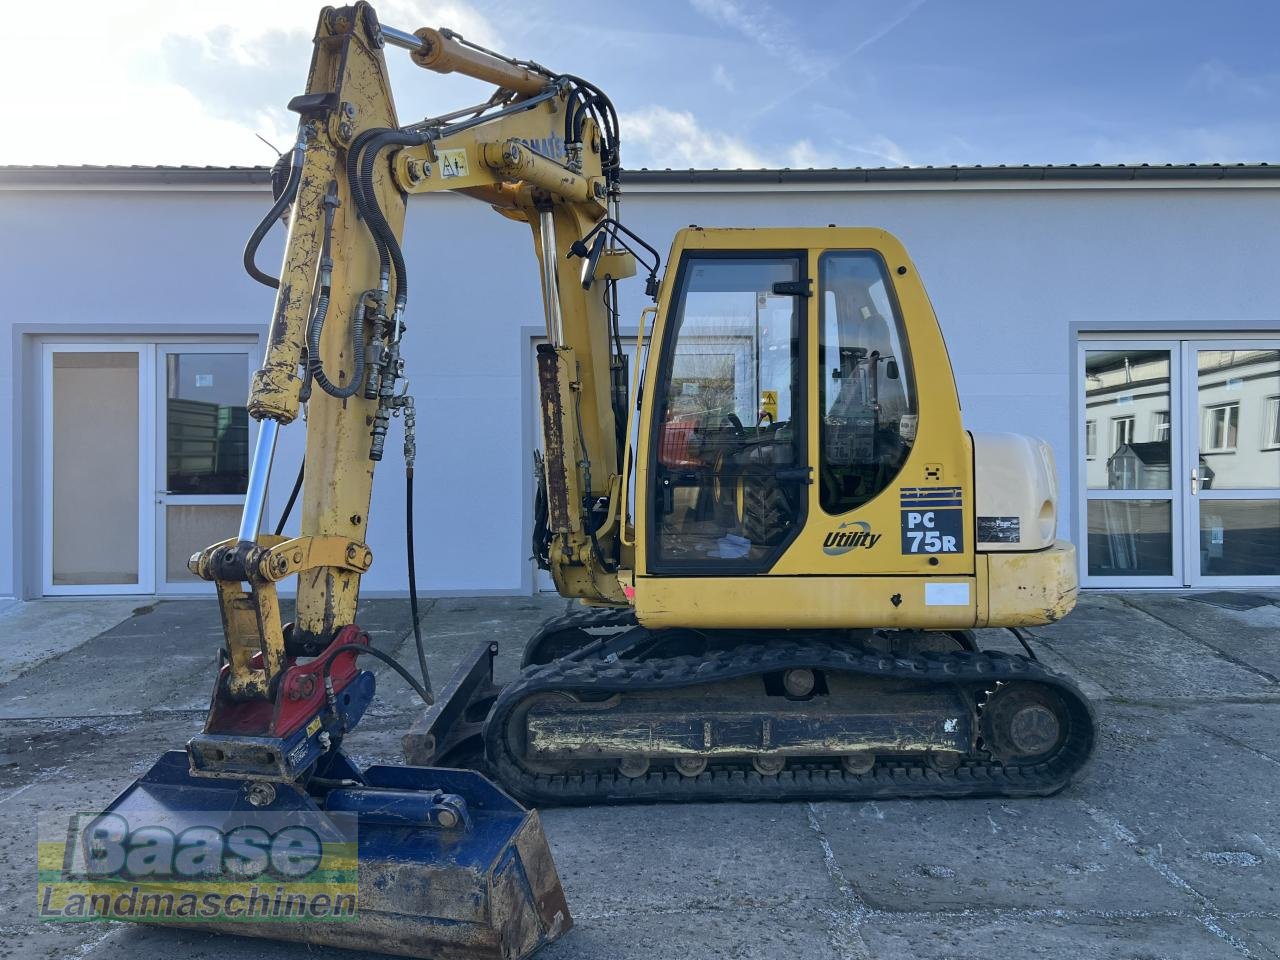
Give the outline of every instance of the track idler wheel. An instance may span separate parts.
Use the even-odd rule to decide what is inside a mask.
[[[785,757],[771,754],[760,754],[752,757],[752,765],[755,771],[763,776],[778,776],[785,767],[786,763]]]
[[[706,757],[698,756],[683,756],[675,759],[674,765],[678,773],[682,776],[692,778],[697,777],[705,771],[708,761]]]
[[[1051,759],[1067,740],[1070,727],[1066,706],[1060,696],[1052,690],[1038,685],[1015,682],[1001,685],[982,708],[981,731],[985,746],[996,758],[1009,765],[1031,765]]]
[[[855,775],[863,775],[869,773],[875,766],[877,758],[875,754],[868,752],[857,752],[845,755],[841,759],[842,768],[848,773]]]

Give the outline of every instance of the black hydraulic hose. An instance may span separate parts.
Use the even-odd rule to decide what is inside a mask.
[[[246,270],[251,277],[261,283],[272,288],[279,288],[280,281],[259,269],[255,260],[257,250],[267,233],[280,217],[284,211],[295,199],[300,182],[305,148],[301,139],[294,149],[288,177],[283,188],[272,207],[253,231],[246,245],[243,256],[243,262]]]
[[[372,199],[365,194],[359,175],[360,160],[365,148],[373,138],[391,131],[386,128],[373,128],[361,132],[353,141],[347,154],[346,163],[347,182],[357,210],[369,229],[379,256],[380,278],[388,278],[390,274],[390,256],[385,244],[369,223],[368,208],[374,204]]]
[[[289,497],[273,533],[277,536],[281,535],[302,488],[304,478],[305,460],[300,466]]]
[[[327,393],[338,399],[348,399],[362,388],[365,376],[365,345],[363,306],[358,306],[352,318],[352,354],[353,368],[351,378],[345,386],[337,386],[326,376],[320,351],[320,343],[330,304],[333,263],[330,256],[333,216],[338,203],[334,184],[326,200],[324,234],[320,262],[319,289],[317,293],[314,311],[307,328],[307,376]]]
[[[383,213],[376,201],[373,185],[373,171],[378,154],[388,146],[417,146],[427,141],[424,135],[394,130],[382,133],[370,140],[363,153],[360,164],[359,188],[363,195],[365,220],[375,237],[380,236],[390,255],[395,276],[396,288],[395,302],[401,309],[407,300],[408,290],[405,264],[400,246]],[[392,331],[393,338],[399,331]]]
[[[406,539],[408,583],[415,647],[424,687],[428,695],[425,699],[428,704],[435,703],[426,660],[424,643],[421,632],[416,577],[414,549],[413,490],[414,469],[410,466],[406,468]]]
[[[315,314],[308,327],[307,338],[307,354],[308,372],[313,380],[328,394],[337,399],[351,398],[363,385],[365,369],[365,341],[362,309],[358,307],[352,319],[352,347],[353,373],[347,384],[340,386],[333,384],[324,371],[320,351],[320,341],[329,306],[330,292],[329,287],[322,287],[317,297]]]
[[[428,705],[434,704],[434,697],[430,690],[424,688],[412,674],[391,656],[369,645],[354,643],[345,643],[325,651],[332,655],[325,663],[322,669],[322,677],[327,683],[336,654],[350,650],[363,654],[371,655],[392,667],[414,690],[424,701]]]

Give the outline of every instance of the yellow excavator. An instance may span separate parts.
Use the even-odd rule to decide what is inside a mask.
[[[1030,437],[965,431],[945,344],[918,272],[900,242],[880,229],[844,227],[679,230],[666,259],[623,224],[619,118],[604,91],[581,78],[488,51],[445,29],[394,30],[363,3],[321,11],[305,92],[289,104],[300,117],[297,143],[272,173],[276,200],[245,249],[248,272],[277,291],[265,356],[247,406],[260,425],[240,531],[192,558],[191,571],[217,586],[227,642],[205,729],[122,795],[109,812],[180,820],[190,810],[345,812],[359,817],[361,910],[356,924],[229,925],[238,932],[426,955],[523,957],[572,923],[536,814],[516,805],[644,801],[1049,795],[1063,788],[1088,760],[1096,736],[1091,706],[1071,681],[1026,655],[980,649],[975,628],[1039,626],[1066,615],[1077,598],[1074,548],[1058,540],[1056,471],[1048,445]],[[431,707],[404,739],[411,766],[358,769],[340,748],[374,691],[357,658],[377,652],[355,622],[360,579],[374,560],[365,540],[373,477],[394,418],[402,421],[411,499],[416,414],[404,367],[403,336],[413,336],[403,226],[409,196],[442,191],[466,194],[531,230],[543,295],[547,342],[536,351],[543,439],[533,552],[577,611],[549,622],[528,642],[519,678],[502,689],[493,683],[494,644],[482,644],[434,698],[414,608],[419,673],[391,664]],[[403,126],[393,106],[384,52],[397,46],[428,71],[469,75],[495,87],[484,102]],[[266,484],[278,431],[307,410],[300,535],[261,533]],[[631,366],[621,331],[618,284],[642,272],[648,297]],[[278,279],[254,260],[262,236],[283,217],[289,233]],[[296,620],[282,624],[276,584],[297,576]]]

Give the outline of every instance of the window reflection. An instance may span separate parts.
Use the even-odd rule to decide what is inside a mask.
[[[802,410],[800,332],[803,314],[798,297],[784,290],[800,278],[802,265],[796,256],[742,257],[689,255],[664,356],[670,369],[657,410],[654,503],[657,561],[666,563],[708,565],[737,561],[738,568],[768,565],[786,544],[804,508],[800,447],[802,433],[792,414]]]
[[[1245,349],[1237,350],[1197,350],[1197,399],[1199,415],[1198,429],[1202,468],[1207,467],[1211,474],[1210,489],[1271,489],[1280,487],[1280,425],[1277,421],[1277,408],[1280,401],[1280,350]]]
[[[246,490],[248,471],[248,419],[245,404],[248,391],[248,377],[244,353],[168,353],[166,357],[166,415],[167,431],[166,484],[168,492],[178,494],[241,494]]]
[[[1163,490],[1170,488],[1170,353],[1166,350],[1146,351],[1090,351],[1086,353],[1086,377],[1085,396],[1087,423],[1102,424],[1101,433],[1095,428],[1086,439],[1088,446],[1086,469],[1087,484],[1090,489]]]
[[[821,323],[819,391],[823,416],[820,426],[820,502],[825,511],[838,515],[858,508],[882,492],[899,473],[915,442],[917,416],[909,356],[882,259],[865,250],[823,254],[820,263]]]

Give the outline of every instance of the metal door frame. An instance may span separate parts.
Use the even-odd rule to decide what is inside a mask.
[[[42,559],[41,564],[41,593],[45,596],[147,595],[154,593],[155,583],[154,555],[155,519],[151,495],[155,444],[154,375],[155,351],[151,343],[132,341],[86,341],[66,340],[41,343],[42,452],[41,483],[44,493],[41,506]],[[138,558],[138,582],[129,584],[54,584],[53,579],[53,402],[53,354],[60,353],[136,353],[138,357]]]
[[[1200,572],[1200,506],[1203,501],[1226,500],[1280,500],[1280,486],[1265,488],[1191,490],[1191,474],[1198,466],[1202,433],[1199,411],[1197,354],[1201,350],[1230,350],[1255,349],[1280,351],[1280,338],[1251,338],[1183,339],[1181,361],[1184,380],[1189,386],[1182,398],[1182,419],[1189,427],[1179,460],[1182,485],[1187,489],[1184,514],[1184,544],[1183,563],[1187,585],[1198,588],[1280,587],[1280,576],[1221,576],[1205,575]]]
[[[1075,384],[1076,424],[1073,451],[1077,465],[1076,514],[1076,532],[1080,583],[1082,587],[1119,589],[1185,586],[1186,526],[1184,508],[1186,493],[1185,471],[1175,469],[1175,464],[1182,462],[1183,430],[1182,341],[1176,337],[1122,340],[1114,339],[1086,339],[1082,337],[1077,340],[1077,375]],[[1087,409],[1085,393],[1086,353],[1101,350],[1164,350],[1169,353],[1170,367],[1169,401],[1170,413],[1170,490],[1131,490],[1089,489],[1086,468]],[[1088,571],[1088,505],[1091,500],[1166,500],[1170,502],[1171,572],[1168,576],[1089,576]]]

